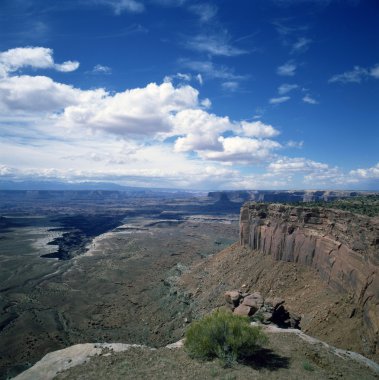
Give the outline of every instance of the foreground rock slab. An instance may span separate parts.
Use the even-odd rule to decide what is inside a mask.
[[[87,362],[91,357],[98,356],[106,356],[112,354],[112,352],[122,352],[134,347],[146,347],[141,345],[117,343],[88,343],[84,344],[79,344],[60,350],[52,352],[46,355],[32,367],[14,378],[14,380],[33,380],[40,379],[47,380],[54,379],[58,373]]]

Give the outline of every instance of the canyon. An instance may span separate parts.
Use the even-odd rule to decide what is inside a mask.
[[[133,350],[120,356],[120,360],[130,360],[140,369],[145,367],[145,361],[157,354],[162,363],[172,362],[171,375],[176,374],[176,357],[188,367],[195,366],[201,374],[201,364],[192,363],[180,349],[176,354],[162,347],[182,338],[188,325],[217,308],[225,307],[224,293],[233,290],[245,295],[260,292],[265,299],[283,298],[288,313],[299,316],[301,332],[337,348],[357,352],[378,363],[378,265],[379,219],[333,208],[334,199],[352,199],[360,206],[362,194],[349,192],[219,192],[199,196],[135,197],[117,192],[21,192],[12,194],[0,191],[1,272],[0,333],[0,378],[5,379],[18,374],[50,352],[86,342],[115,342],[159,348],[134,354]],[[336,378],[354,366],[344,359],[336,366],[335,355],[322,351],[318,344],[310,348],[308,343],[284,337],[285,333],[270,333],[270,351],[283,365],[279,368],[269,361],[260,369],[239,367],[240,374],[276,378],[275,370],[283,377],[302,376],[304,362],[308,361],[315,369],[315,378]],[[286,203],[293,195],[307,201],[321,199],[322,203],[313,204],[296,202],[292,204],[243,202],[252,198],[257,197],[276,197]],[[109,370],[98,357],[76,371],[86,373],[88,366],[96,368],[95,373]],[[361,373],[364,378],[373,378],[359,363],[349,378]],[[290,352],[284,343],[293,340]],[[113,363],[117,358],[112,354],[109,359]],[[325,205],[325,197],[333,202]],[[129,369],[123,367],[122,372],[128,374]]]

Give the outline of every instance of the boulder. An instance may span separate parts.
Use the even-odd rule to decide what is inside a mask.
[[[256,309],[257,311],[263,304],[263,298],[259,292],[255,292],[251,294],[246,296],[243,300],[242,304]]]
[[[228,291],[224,293],[224,297],[227,303],[230,304],[234,306],[238,306],[240,302],[239,302],[241,298],[241,293],[237,291]]]
[[[299,328],[301,317],[286,310],[283,304],[285,303],[284,299],[276,297],[274,298],[267,298],[265,301],[263,297],[259,292],[250,293],[244,293],[234,290],[225,292],[224,295],[227,304],[223,307],[228,309],[237,315],[246,316],[255,316],[257,320],[264,324],[275,323],[278,327],[287,328],[291,327],[294,328]]]
[[[234,309],[233,313],[237,315],[244,316],[249,316],[253,315],[255,311],[250,307],[246,305],[240,304],[242,305],[240,305]]]
[[[281,298],[277,297],[273,298],[266,298],[264,302],[266,306],[273,307],[271,308],[276,309],[281,305],[285,303],[285,300]]]

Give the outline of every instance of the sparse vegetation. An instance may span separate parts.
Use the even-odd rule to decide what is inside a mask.
[[[315,371],[314,370],[314,368],[308,361],[304,361],[302,364],[304,370],[311,372]]]
[[[185,338],[185,349],[191,357],[203,360],[219,359],[223,367],[230,367],[239,360],[253,356],[255,352],[259,347],[267,342],[267,339],[259,327],[250,327],[250,322],[248,318],[234,315],[225,311],[218,310],[198,321],[192,323],[186,332]]]
[[[281,202],[284,204],[295,206],[299,206],[313,208],[312,212],[313,211],[317,211],[321,208],[331,208],[343,210],[362,215],[366,215],[372,217],[379,216],[379,195],[371,194],[370,195],[353,197],[340,199],[328,202],[324,201],[308,202]]]
[[[337,200],[331,203],[332,207],[348,211],[355,213],[369,216],[373,217],[379,215],[379,195],[369,195],[367,196],[357,197]]]

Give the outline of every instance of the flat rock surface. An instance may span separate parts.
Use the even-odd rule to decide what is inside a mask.
[[[115,352],[122,352],[134,347],[144,347],[140,345],[136,345],[117,343],[87,343],[85,344],[79,344],[60,350],[49,353],[32,367],[14,378],[14,380],[34,380],[36,379],[51,380],[59,373],[87,362],[94,356],[108,356]]]

